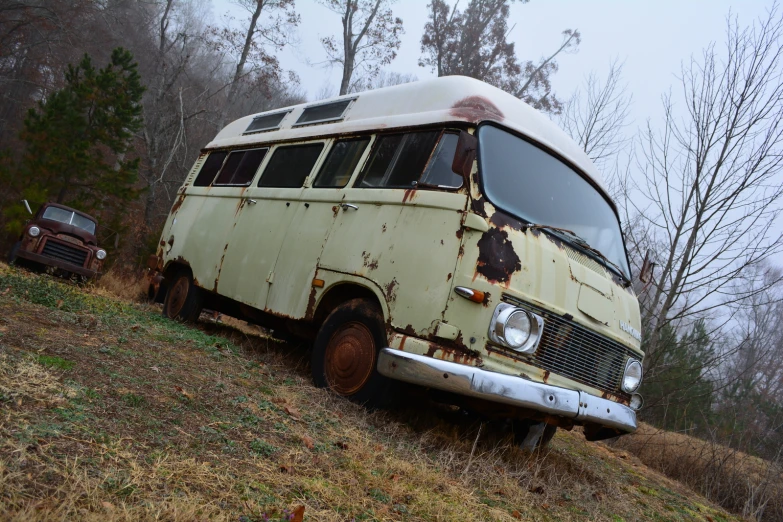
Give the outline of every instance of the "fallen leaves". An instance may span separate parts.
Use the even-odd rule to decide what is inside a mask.
[[[522,517],[519,511],[518,510],[514,510],[513,512],[512,510],[511,516],[516,519],[522,519]]]
[[[302,436],[302,443],[310,450],[314,449],[315,445],[315,444],[314,440],[310,437],[306,435]]]
[[[291,521],[294,522],[303,522],[304,516],[305,507],[302,505],[300,505],[293,510],[292,515]]]
[[[293,407],[291,406],[284,406],[284,411],[295,420],[299,421],[300,419],[301,421],[301,413]]]
[[[185,390],[180,386],[176,385],[175,384],[174,389],[187,399],[191,400],[193,399],[193,395]]]

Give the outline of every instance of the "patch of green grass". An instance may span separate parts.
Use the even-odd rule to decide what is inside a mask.
[[[258,439],[254,439],[250,444],[250,450],[254,453],[265,457],[269,457],[276,453],[279,449],[273,445],[270,444],[265,441]]]
[[[75,366],[75,362],[64,359],[59,357],[53,356],[41,355],[37,357],[37,362],[45,366],[62,370],[69,370]]]
[[[138,407],[142,406],[145,402],[144,396],[140,396],[133,393],[129,393],[122,396],[122,399],[128,407]]]

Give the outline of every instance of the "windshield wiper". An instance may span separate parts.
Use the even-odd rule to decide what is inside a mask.
[[[532,224],[527,228],[534,229],[542,229],[561,233],[569,237],[573,243],[582,248],[597,256],[606,263],[610,265],[625,281],[627,286],[631,284],[630,279],[623,273],[619,266],[611,261],[601,252],[590,245],[580,236],[570,230],[549,225],[539,224]]]

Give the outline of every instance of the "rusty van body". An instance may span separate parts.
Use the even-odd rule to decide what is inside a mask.
[[[101,273],[106,255],[106,251],[99,247],[96,235],[97,220],[87,214],[67,206],[55,203],[45,203],[38,210],[31,220],[27,222],[17,242],[9,255],[9,262],[20,260],[41,267],[50,267],[62,273],[71,274],[87,279],[97,278]]]
[[[195,319],[204,306],[285,332],[314,339],[313,370],[315,383],[362,402],[378,399],[396,380],[416,384],[472,408],[551,427],[584,426],[587,437],[594,440],[634,431],[641,397],[635,393],[641,380],[640,316],[616,209],[602,184],[600,175],[578,146],[545,117],[516,98],[477,80],[448,76],[245,117],[228,125],[205,147],[178,194],[163,231],[157,252],[150,257],[151,293],[164,303],[164,314],[177,319]]]

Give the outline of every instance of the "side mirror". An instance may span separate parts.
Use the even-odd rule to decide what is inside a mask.
[[[26,209],[31,215],[33,214],[28,202],[25,198],[24,200],[22,200]]]
[[[648,283],[652,280],[653,276],[654,269],[656,265],[652,260],[653,253],[652,250],[647,250],[639,275],[639,279],[644,283]]]
[[[454,158],[452,165],[452,171],[468,179],[471,171],[473,162],[476,158],[477,146],[477,138],[465,131],[460,131]]]

